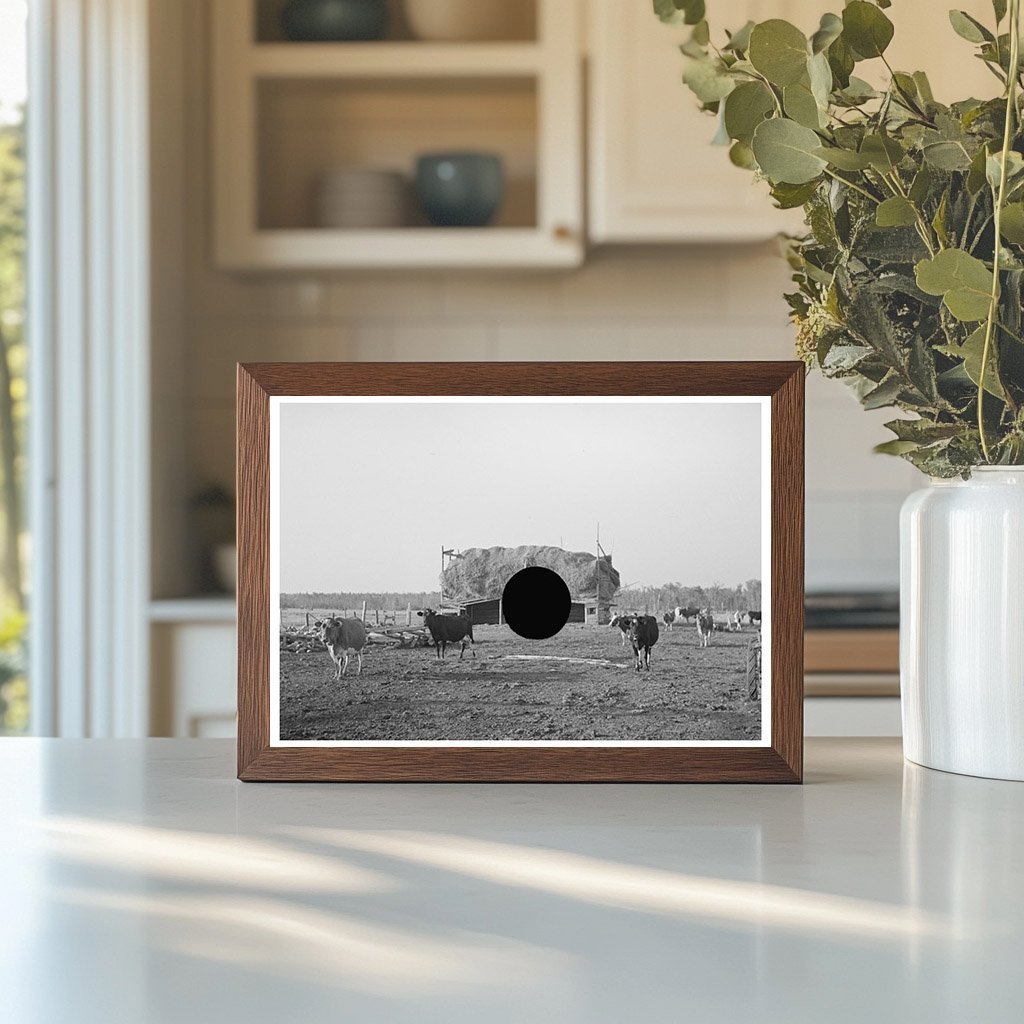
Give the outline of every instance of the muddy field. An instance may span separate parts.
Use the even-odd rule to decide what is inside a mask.
[[[652,655],[652,671],[635,673],[631,649],[621,647],[617,628],[568,624],[557,636],[545,641],[524,641],[505,626],[475,626],[476,656],[459,660],[458,644],[439,665],[432,648],[403,649],[378,644],[366,647],[361,678],[355,675],[356,659],[352,656],[348,675],[338,682],[326,648],[313,653],[281,653],[280,735],[283,740],[325,739],[566,740],[616,739],[757,740],[760,736],[760,701],[746,699],[746,649],[756,631],[714,634],[710,648],[700,648],[693,625],[664,629]]]

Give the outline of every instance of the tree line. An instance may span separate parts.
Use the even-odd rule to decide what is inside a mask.
[[[440,603],[440,592],[405,592],[401,593],[345,592],[332,593],[317,592],[281,594],[280,607],[304,610],[323,609],[340,610],[361,608],[364,600],[368,609],[378,609],[382,611],[404,611],[410,604],[415,610],[427,607],[438,607]]]
[[[761,611],[762,588],[760,579],[752,579],[730,588],[717,582],[709,586],[685,586],[680,583],[670,583],[659,586],[642,587],[636,586],[620,590],[615,599],[618,610],[641,611],[651,614],[677,607],[693,607],[724,611]]]
[[[761,611],[761,580],[753,579],[732,587],[716,583],[709,586],[685,586],[680,583],[669,583],[659,586],[641,587],[635,586],[619,590],[612,599],[619,610],[640,611],[651,614],[677,607],[695,607],[723,611]],[[382,611],[403,611],[410,605],[415,609],[441,606],[440,592],[333,592],[281,594],[280,607],[303,610],[326,609],[340,610],[361,608],[364,600],[368,609],[378,609]]]

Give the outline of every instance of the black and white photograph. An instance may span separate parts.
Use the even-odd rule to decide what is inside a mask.
[[[271,744],[278,745],[478,744],[764,746],[770,741],[770,402],[760,397],[273,397],[270,408]]]

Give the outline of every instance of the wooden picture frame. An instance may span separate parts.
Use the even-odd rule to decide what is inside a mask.
[[[237,373],[238,459],[238,778],[244,781],[707,782],[801,782],[803,749],[804,367],[799,361],[775,362],[513,363],[295,363],[239,364]],[[765,699],[770,711],[770,735],[754,746],[602,745],[581,742],[570,745],[419,745],[280,746],[271,743],[271,442],[271,398],[288,397],[377,396],[533,396],[598,397],[691,396],[710,400],[744,395],[766,399],[770,426],[770,525],[770,690]]]

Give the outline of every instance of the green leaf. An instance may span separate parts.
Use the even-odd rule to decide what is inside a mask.
[[[863,59],[880,57],[884,52],[893,38],[894,30],[892,22],[875,5],[862,0],[853,0],[843,10],[843,38],[857,56]]]
[[[928,196],[934,180],[934,175],[927,164],[922,164],[919,170],[915,176],[908,194],[909,199],[919,207]]]
[[[810,89],[819,109],[823,113],[822,125],[826,124],[831,91],[833,87],[833,76],[827,58],[823,53],[811,57],[807,63],[807,71]]]
[[[804,74],[809,54],[807,38],[795,26],[781,19],[771,19],[754,26],[751,35],[747,56],[754,68],[770,82],[781,87],[796,83]]]
[[[753,134],[752,148],[758,164],[765,176],[773,183],[803,184],[818,178],[826,165],[825,161],[815,153],[821,142],[815,132],[787,119],[778,118],[760,123]]]
[[[707,46],[710,41],[710,31],[708,23],[705,19],[701,19],[694,27],[691,36],[692,41],[701,46]]]
[[[909,200],[899,196],[895,196],[884,200],[875,210],[875,223],[879,228],[910,226],[916,223],[917,217],[914,206]]]
[[[843,30],[843,23],[841,18],[831,12],[821,15],[819,29],[811,36],[811,43],[812,53],[816,55],[821,53],[825,50],[839,37]]]
[[[653,10],[662,22],[670,24],[682,24],[695,25],[705,17],[705,0],[653,0]]]
[[[749,145],[741,141],[735,141],[731,147],[729,152],[729,156],[731,163],[738,167],[748,170],[757,170],[757,164],[752,150]]]
[[[725,71],[717,60],[705,59],[692,59],[687,62],[683,75],[683,81],[701,102],[707,104],[722,100],[732,92],[736,85],[734,79]]]
[[[1014,244],[1024,246],[1024,203],[1012,203],[1003,208],[1001,219],[1001,234],[1004,239]]]
[[[865,136],[861,144],[860,152],[869,162],[870,166],[884,173],[890,173],[894,171],[904,156],[903,148],[892,138],[878,134],[870,134]]]
[[[924,145],[922,151],[924,159],[930,164],[940,170],[953,171],[961,171],[969,169],[971,165],[971,158],[961,144],[957,142],[943,140]]]
[[[862,397],[860,402],[867,411],[894,405],[897,401],[902,390],[901,382],[898,376],[894,374]]]
[[[926,444],[950,438],[959,434],[963,429],[961,425],[954,423],[940,423],[925,419],[910,420],[898,419],[885,424],[886,428],[895,434],[899,440],[913,441],[919,444]]]
[[[792,209],[803,206],[814,194],[818,186],[817,180],[797,185],[786,183],[775,184],[771,189],[771,194],[779,209]]]
[[[919,443],[915,441],[903,440],[896,439],[881,443],[874,446],[873,451],[878,454],[884,454],[901,456],[920,447]]]
[[[786,114],[790,119],[807,128],[816,129],[823,127],[824,123],[822,113],[814,96],[811,91],[809,82],[803,81],[786,86],[783,90],[783,106]]]
[[[852,150],[830,147],[819,147],[813,152],[831,165],[845,171],[854,171],[866,169],[872,165],[868,157]]]
[[[1008,190],[1013,191],[1015,181],[1024,173],[1024,157],[1012,150],[1006,154],[1006,178]],[[997,152],[988,157],[986,164],[986,177],[993,191],[997,191],[1003,166],[1002,152]]]
[[[993,8],[997,26],[1005,18],[1007,11],[1007,0],[993,0]]]
[[[986,166],[988,155],[987,147],[982,147],[971,160],[965,184],[969,194],[975,196],[986,185]]]
[[[980,386],[981,372],[984,349],[985,325],[981,325],[959,346],[939,346],[937,350],[953,358],[963,360],[963,369],[975,386]],[[998,398],[1005,400],[1005,392],[999,380],[996,368],[995,342],[990,343],[990,351],[985,373],[985,391]]]
[[[955,10],[949,10],[949,19],[954,31],[963,38],[973,43],[979,44],[989,41],[994,41],[995,37],[991,32],[975,19],[963,11]]]
[[[730,35],[729,42],[725,45],[724,49],[745,54],[749,47],[751,33],[756,23],[752,21],[748,21],[747,23],[734,33]]]
[[[987,317],[989,309],[992,273],[982,261],[959,249],[946,249],[932,258],[923,260],[916,265],[915,272],[918,287],[928,294],[942,296],[947,307],[954,317],[964,322],[973,322]]]
[[[844,89],[850,85],[852,72],[855,66],[855,56],[841,35],[827,50],[829,64],[837,88]]]
[[[912,77],[917,88],[918,94],[926,104],[934,103],[934,96],[926,73],[922,71],[918,71],[913,73]]]
[[[857,105],[878,97],[880,94],[870,84],[855,76],[850,76],[848,85],[841,90],[841,96],[846,102]]]
[[[756,127],[775,110],[775,101],[770,89],[761,82],[746,82],[738,85],[725,101],[725,125],[730,137],[749,145]]]

